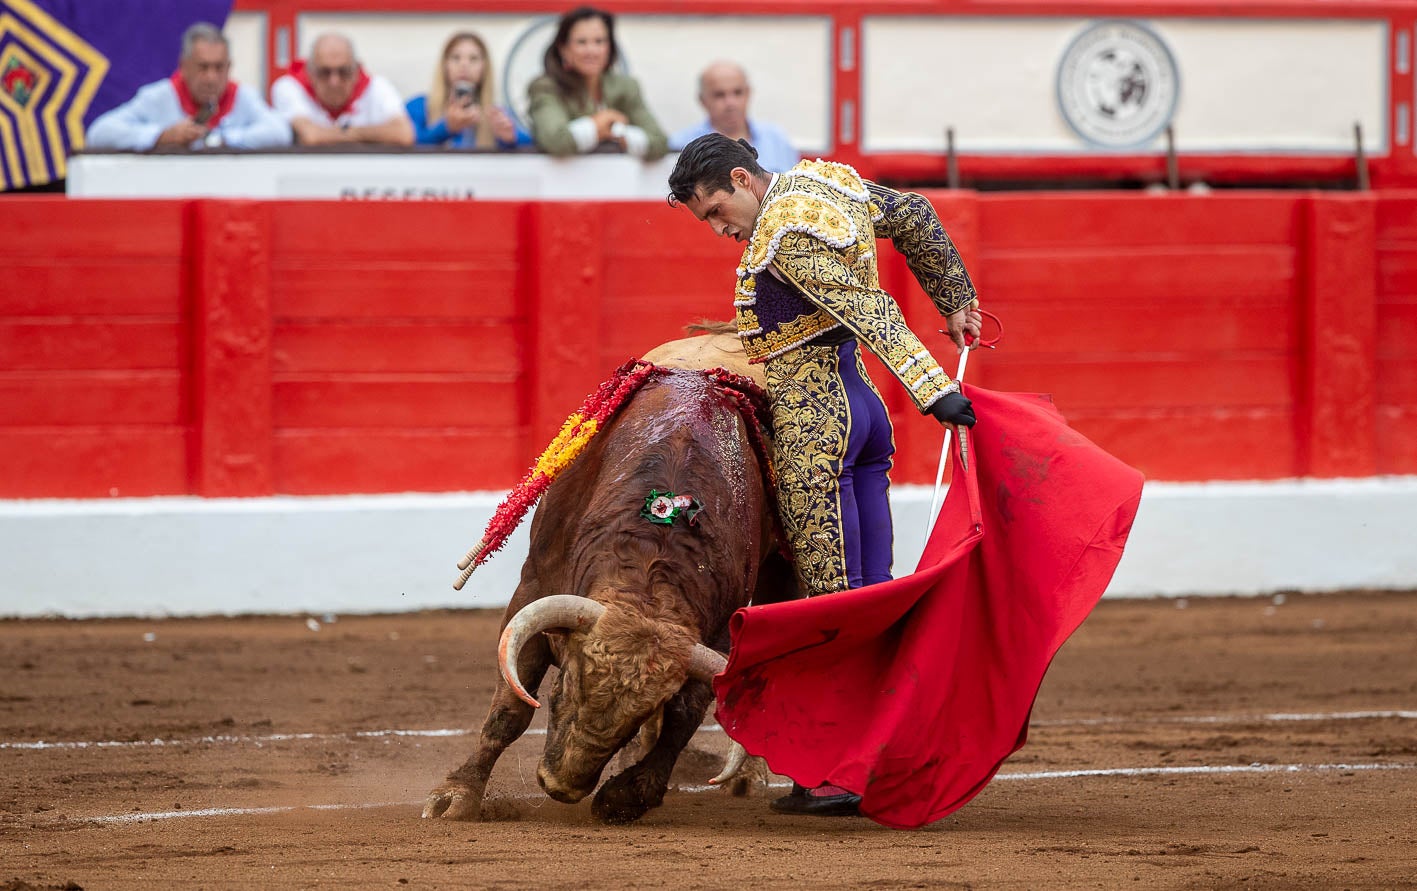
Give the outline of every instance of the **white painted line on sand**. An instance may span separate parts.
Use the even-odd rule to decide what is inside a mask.
[[[201,817],[228,816],[244,816],[292,812],[300,810],[344,810],[404,806],[413,805],[413,802],[382,802],[376,803],[254,807],[248,808],[210,808],[174,811],[148,812],[75,818],[79,821],[108,824],[119,824]]]
[[[393,729],[339,733],[297,733],[257,735],[217,735],[180,739],[161,739],[129,741],[0,741],[0,750],[61,750],[65,749],[169,747],[208,745],[262,745],[268,743],[295,741],[324,741],[405,737],[418,738],[461,737],[478,734],[477,730],[465,728],[421,729]],[[1112,717],[1031,721],[1032,727],[1097,726],[1139,724],[1237,724],[1279,722],[1304,722],[1391,719],[1417,720],[1417,710],[1370,710],[1364,711],[1321,713],[1276,713],[1244,715],[1163,716],[1134,718]],[[719,724],[706,724],[697,729],[698,733],[723,732]],[[547,732],[543,727],[526,730],[523,736],[542,736]]]
[[[1311,765],[1297,764],[1271,764],[1254,763],[1247,765],[1213,765],[1099,769],[1089,769],[1066,771],[1050,771],[998,774],[994,780],[1040,780],[1091,777],[1192,775],[1202,774],[1281,773],[1345,772],[1417,769],[1417,763],[1366,763],[1358,764],[1336,763]]]
[[[268,743],[292,741],[320,741],[401,737],[454,737],[470,735],[476,731],[465,729],[444,729],[414,730],[392,729],[387,730],[340,733],[294,733],[253,736],[233,735],[217,735],[180,739],[162,739],[127,741],[68,741],[0,742],[0,749],[46,750],[55,749],[174,747],[205,745],[229,745],[252,744],[259,746]],[[545,734],[545,730],[528,730],[528,734]]]
[[[0,742],[0,749],[26,750],[87,749],[163,747],[252,744],[258,747],[268,743],[295,741],[322,741],[408,737],[436,738],[443,737],[460,737],[476,735],[479,731],[463,728],[420,730],[396,729],[339,733],[305,733],[273,734],[257,736],[219,735],[181,739],[161,739],[130,741],[36,741]],[[721,725],[712,724],[699,727],[696,733],[722,732]],[[526,731],[522,736],[545,736],[546,728],[534,728]]]
[[[1046,720],[1033,720],[1030,725],[1036,727],[1055,727],[1143,724],[1235,724],[1279,722],[1304,722],[1381,719],[1417,719],[1417,710],[1375,710],[1331,713],[1278,713],[1238,715],[1166,716],[1136,717],[1112,717]]]
[[[1394,763],[1266,764],[1256,763],[1248,765],[1232,765],[1088,769],[997,774],[994,779],[998,781],[1029,781],[1099,777],[1188,775],[1252,773],[1258,774],[1275,773],[1293,774],[1306,773],[1417,770],[1417,763]],[[213,808],[81,817],[65,822],[85,822],[107,824],[126,824],[189,818],[258,815],[295,812],[301,810],[345,810],[420,806],[422,802],[391,801],[372,803],[258,807],[244,808]],[[692,794],[721,791],[722,787],[706,785],[674,785],[670,790]],[[538,793],[493,794],[487,799],[550,800]],[[771,782],[768,787],[786,787],[791,783]]]

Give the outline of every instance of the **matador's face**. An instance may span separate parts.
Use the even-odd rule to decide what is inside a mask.
[[[729,191],[719,189],[705,194],[702,187],[695,190],[694,197],[682,203],[700,220],[708,224],[716,235],[732,237],[739,242],[745,242],[751,237],[761,205],[761,190],[752,175],[745,168],[734,168],[729,177],[734,187]]]

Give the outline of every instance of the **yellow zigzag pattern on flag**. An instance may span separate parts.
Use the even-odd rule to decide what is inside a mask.
[[[68,153],[83,147],[84,131],[83,118],[110,65],[106,57],[29,0],[0,0],[0,190],[45,184],[66,177]]]

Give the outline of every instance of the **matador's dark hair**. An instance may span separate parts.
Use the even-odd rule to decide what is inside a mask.
[[[757,161],[758,151],[744,139],[735,140],[718,133],[710,133],[692,140],[680,153],[675,167],[668,180],[670,204],[682,203],[694,198],[697,189],[706,195],[716,191],[735,191],[730,175],[734,168],[742,167],[755,177],[767,174]]]

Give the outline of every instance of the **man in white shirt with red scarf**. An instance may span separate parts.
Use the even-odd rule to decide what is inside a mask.
[[[311,146],[356,143],[408,146],[414,143],[414,129],[396,89],[386,78],[368,74],[357,60],[351,40],[341,35],[324,33],[313,42],[308,59],[295,61],[287,74],[278,79],[272,87],[272,101],[276,111],[290,122],[298,144]]]
[[[144,151],[156,148],[187,148],[220,147],[255,149],[290,145],[292,136],[288,123],[263,102],[257,90],[230,81],[230,52],[226,37],[211,23],[195,23],[183,35],[178,69],[171,77],[142,87],[134,98],[96,118],[86,133],[87,148]]]

